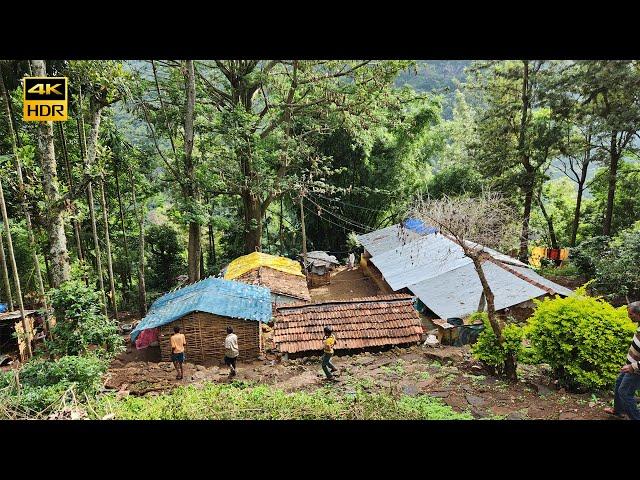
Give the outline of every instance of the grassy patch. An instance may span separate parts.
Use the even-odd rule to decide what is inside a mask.
[[[103,396],[93,405],[94,415],[99,417],[113,412],[116,419],[256,419],[264,420],[287,419],[472,419],[469,414],[456,412],[439,399],[423,395],[413,397],[383,393],[366,393],[361,387],[356,387],[354,395],[340,396],[330,389],[322,388],[310,393],[302,392],[287,393],[266,385],[250,385],[239,381],[232,384],[217,384],[207,383],[198,388],[191,386],[180,387],[168,393],[153,397],[127,397],[118,400],[112,395]]]

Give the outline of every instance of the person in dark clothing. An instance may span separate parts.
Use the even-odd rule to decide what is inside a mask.
[[[627,415],[629,419],[636,420],[640,420],[640,413],[635,398],[635,392],[640,389],[640,325],[634,335],[627,357],[626,364],[621,368],[620,373],[616,381],[614,393],[614,407],[605,409],[606,413],[622,418],[623,414]],[[640,301],[636,301],[628,305],[628,313],[630,318],[636,323],[640,323]]]

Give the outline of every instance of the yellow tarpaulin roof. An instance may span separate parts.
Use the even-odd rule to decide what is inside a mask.
[[[238,277],[249,271],[253,270],[260,267],[269,267],[282,272],[303,277],[305,276],[302,272],[301,265],[297,262],[288,258],[275,256],[259,252],[252,252],[254,253],[239,257],[234,260],[229,264],[224,276],[225,279],[230,280]]]

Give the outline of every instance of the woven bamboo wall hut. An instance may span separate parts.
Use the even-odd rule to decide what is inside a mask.
[[[198,363],[221,362],[224,356],[224,342],[227,327],[231,326],[237,335],[241,361],[257,357],[261,350],[261,335],[260,322],[270,322],[272,314],[270,290],[261,286],[249,285],[239,282],[210,277],[201,281],[171,292],[156,300],[145,317],[131,334],[131,340],[134,344],[140,333],[152,329],[158,332],[161,359],[169,362],[171,353],[170,340],[174,326],[179,326],[187,341],[185,352],[186,361]]]
[[[201,312],[193,312],[160,328],[159,342],[162,361],[170,361],[171,353],[170,340],[174,326],[179,326],[186,338],[185,357],[187,361],[195,363],[222,362],[225,353],[224,342],[227,326],[231,326],[238,337],[239,357],[240,361],[255,359],[260,353],[262,349],[261,345],[260,324],[256,321],[237,319]]]

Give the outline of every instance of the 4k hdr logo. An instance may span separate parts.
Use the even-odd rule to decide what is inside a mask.
[[[68,119],[68,79],[65,77],[25,77],[23,88],[24,95],[23,118],[27,121],[64,121]]]

